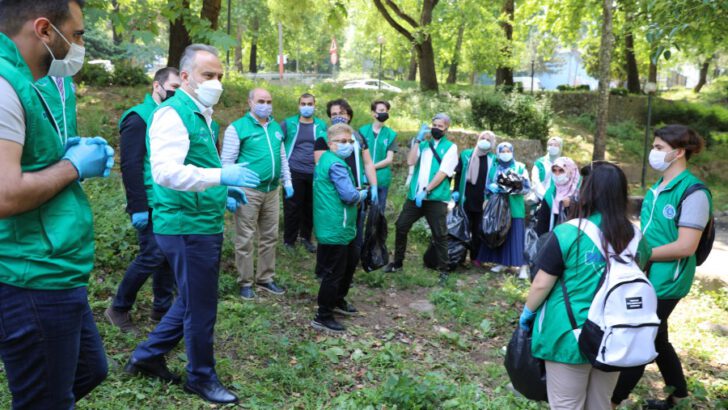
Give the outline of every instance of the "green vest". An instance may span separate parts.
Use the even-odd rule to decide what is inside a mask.
[[[92,212],[88,201],[79,183],[74,181],[48,201],[37,208],[20,214],[0,219],[0,282],[22,288],[53,290],[77,288],[87,285],[94,258],[94,242]],[[20,161],[22,172],[37,172],[58,162],[63,157],[65,146],[64,139],[52,121],[52,108],[43,102],[40,91],[36,88],[31,72],[13,42],[4,34],[0,32],[0,74],[14,89],[23,108],[25,116],[25,140]]]
[[[516,195],[508,195],[512,218],[525,218],[526,213],[524,196],[521,194]],[[494,161],[488,174],[486,186],[496,182],[498,171],[498,161]],[[512,169],[520,176],[525,171],[525,164],[515,161],[513,161],[509,168]]]
[[[360,134],[366,141],[372,156],[372,162],[375,164],[385,159],[387,155],[388,149],[392,142],[396,139],[397,135],[391,128],[384,126],[381,128],[379,134],[375,135],[371,124],[367,124],[359,129]],[[390,187],[392,177],[391,166],[387,166],[376,170],[378,187]]]
[[[240,148],[237,163],[248,163],[248,167],[259,174],[260,182],[255,189],[262,192],[269,192],[277,188],[281,174],[281,146],[283,139],[283,133],[278,123],[270,117],[267,127],[263,127],[249,112],[231,124],[235,129],[240,140]]]
[[[465,202],[467,178],[468,169],[470,164],[470,161],[473,151],[472,147],[463,151],[460,156],[460,160],[462,165],[460,175],[460,181],[458,181],[458,191],[460,195],[459,203],[462,207]],[[489,158],[487,159],[486,164],[489,162],[493,163],[496,158],[495,153],[489,152],[485,155]],[[487,176],[486,181],[487,183]]]
[[[420,156],[415,166],[413,176],[410,183],[408,199],[414,200],[416,196],[418,188],[418,181],[422,155],[426,150],[430,150],[431,141],[424,141],[419,144]],[[451,198],[450,179],[446,178],[426,196],[425,200],[448,202]],[[445,156],[450,147],[456,145],[448,140],[446,136],[443,136],[435,149],[441,159]],[[428,182],[432,181],[439,169],[440,165],[433,155]],[[421,189],[425,187],[419,187]]]
[[[158,105],[151,95],[147,94],[145,97],[144,102],[129,109],[123,113],[118,124],[119,129],[123,122],[130,114],[134,113],[140,116],[143,121],[148,125],[152,114]],[[154,194],[152,186],[153,183],[152,178],[148,151],[146,151],[144,159],[144,167],[143,172],[144,184],[147,196],[148,204],[150,208],[154,208]]]
[[[155,204],[153,215],[153,233],[165,235],[207,235],[223,233],[224,215],[228,187],[222,186],[211,187],[202,192],[180,191],[164,187],[153,181]],[[158,109],[168,106],[175,110],[185,125],[190,146],[184,164],[204,168],[222,168],[216,145],[216,136],[214,130],[207,123],[192,98],[182,91],[178,91],[175,95],[159,105]],[[149,135],[147,131],[147,151],[149,153]]]
[[[63,78],[64,95],[62,98],[54,77],[46,76],[36,82],[36,86],[51,109],[53,118],[65,139],[77,136],[77,102],[72,77],[67,77]]]
[[[286,126],[286,131],[284,141],[284,145],[287,158],[290,158],[292,151],[295,146],[298,135],[300,119],[300,115],[295,115],[285,119],[284,122]],[[314,116],[314,141],[321,136],[325,136],[327,128],[326,123],[322,120]]]
[[[690,186],[702,182],[687,169],[676,177],[656,196],[655,193],[662,182],[662,177],[657,183],[651,187],[645,196],[641,210],[641,223],[643,234],[649,246],[653,248],[665,245],[676,241],[678,237],[678,228],[675,220],[676,212],[679,201],[683,194]],[[694,277],[696,266],[695,254],[690,257],[674,261],[654,262],[649,272],[649,276],[659,299],[680,299],[689,293]],[[712,198],[708,195],[711,206],[712,215]]]
[[[342,202],[336,189],[329,175],[329,170],[334,163],[343,164],[347,169],[353,185],[353,173],[346,163],[332,152],[326,151],[322,155],[314,171],[313,191],[314,223],[315,234],[319,243],[330,245],[347,245],[356,237],[357,204],[348,205]]]

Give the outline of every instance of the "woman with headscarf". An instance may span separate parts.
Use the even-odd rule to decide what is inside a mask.
[[[580,175],[578,167],[573,160],[567,157],[561,157],[555,160],[551,168],[552,178],[553,182],[545,194],[542,200],[536,217],[537,221],[535,229],[539,236],[552,230],[561,221],[565,221],[568,217],[570,209],[572,204],[576,203],[580,181]]]
[[[462,151],[456,171],[455,181],[458,189],[452,193],[452,199],[463,208],[467,216],[471,233],[470,255],[472,265],[479,268],[481,264],[477,257],[481,242],[479,233],[481,224],[487,176],[488,171],[497,158],[493,151],[495,145],[496,135],[491,131],[483,131],[478,137],[475,147]]]
[[[543,199],[546,192],[552,184],[551,185],[552,179],[551,168],[554,162],[561,156],[563,148],[563,140],[559,137],[551,137],[547,142],[547,153],[542,157],[538,158],[535,162],[531,172],[531,182],[533,187],[533,191],[539,201]]]
[[[486,184],[487,190],[487,200],[498,194],[504,194],[508,195],[511,213],[511,226],[504,243],[500,247],[493,249],[482,243],[477,259],[482,263],[490,262],[497,265],[490,270],[497,273],[508,267],[520,268],[519,278],[528,278],[528,269],[524,258],[525,236],[525,228],[524,219],[526,213],[524,195],[528,194],[531,189],[526,168],[523,163],[515,161],[513,145],[504,141],[497,146],[497,159],[489,170]],[[508,190],[497,182],[500,175],[507,175],[509,171],[521,178],[522,188],[517,191]]]

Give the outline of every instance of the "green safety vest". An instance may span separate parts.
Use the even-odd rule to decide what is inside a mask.
[[[508,195],[512,218],[525,218],[526,213],[524,195],[520,194],[516,195]],[[487,182],[486,186],[496,182],[498,171],[498,161],[494,161],[488,174]],[[515,161],[514,160],[510,167],[511,170],[512,168],[520,177],[525,169],[525,164]]]
[[[467,173],[470,163],[470,161],[473,151],[472,147],[463,151],[460,156],[460,160],[462,165],[461,169],[459,185],[458,186],[458,191],[460,195],[459,203],[462,207],[465,202],[465,198],[467,179]],[[493,163],[497,157],[493,152],[489,152],[485,155],[489,158],[487,159],[486,164],[489,162]]]
[[[92,211],[79,182],[72,182],[52,198],[37,208],[12,216],[0,219],[0,283],[23,288],[53,290],[77,288],[87,285],[94,258],[94,241]],[[53,108],[43,101],[30,70],[13,42],[4,34],[0,32],[0,75],[13,87],[23,108],[25,116],[25,138],[20,163],[22,172],[37,172],[60,161],[65,151],[65,139],[52,120]]]
[[[224,224],[224,214],[227,195],[227,186],[213,186],[201,192],[180,191],[164,187],[153,181],[155,207],[152,215],[154,233],[165,235],[207,235],[223,233]],[[157,109],[164,107],[172,107],[180,117],[186,128],[190,146],[184,164],[204,168],[222,168],[216,145],[216,134],[213,126],[209,126],[192,98],[183,92],[177,92],[174,96],[161,103]],[[149,132],[147,131],[146,145],[149,153]]]
[[[424,141],[419,144],[420,156],[415,166],[413,176],[410,183],[408,199],[414,200],[417,194],[420,166],[422,155],[426,150],[430,150],[431,141]],[[439,185],[429,192],[425,199],[426,200],[446,202],[450,200],[451,194],[450,183],[449,178],[445,178]],[[455,144],[448,140],[446,136],[443,136],[435,149],[442,160],[451,146],[455,146]],[[436,160],[433,154],[428,183],[432,181],[439,169],[440,164]]]
[[[372,162],[375,164],[385,159],[387,155],[388,149],[397,136],[396,132],[384,125],[380,130],[379,134],[375,135],[373,129],[372,124],[367,124],[359,129],[359,133],[366,140],[372,155]],[[391,165],[376,170],[378,187],[389,187],[392,179]]]
[[[143,102],[129,109],[123,113],[118,124],[119,130],[123,122],[130,114],[134,113],[140,116],[143,121],[148,125],[152,114],[158,105],[151,95],[147,94]],[[143,175],[145,188],[149,207],[154,209],[154,201],[153,182],[151,173],[151,169],[148,152],[145,152]]]
[[[284,122],[286,126],[286,131],[284,141],[284,145],[287,158],[290,158],[293,148],[295,147],[298,136],[300,120],[300,115],[295,115],[285,119]],[[313,134],[314,132],[314,141],[321,136],[325,136],[327,128],[326,123],[322,120],[314,116],[313,122],[314,126]]]
[[[46,76],[36,82],[36,86],[51,109],[53,118],[65,139],[72,137],[78,136],[77,125],[77,101],[75,93],[75,86],[71,77],[67,77],[63,78],[64,95],[62,98],[54,77]]]
[[[235,129],[240,140],[240,148],[237,163],[248,163],[248,168],[254,171],[259,175],[260,183],[255,189],[262,192],[270,192],[278,187],[281,174],[281,145],[283,141],[283,133],[278,123],[271,117],[265,128],[249,112],[231,124]]]
[[[334,153],[327,151],[322,154],[314,172],[313,190],[314,222],[315,235],[319,243],[330,245],[347,245],[356,237],[357,204],[348,205],[342,202],[336,189],[329,175],[329,171],[334,162],[344,165],[349,172],[352,183],[354,183],[352,171],[348,165]]]
[[[678,204],[685,191],[691,186],[703,182],[686,169],[676,177],[656,196],[655,192],[664,179],[658,180],[656,184],[651,187],[645,196],[641,210],[641,224],[644,237],[651,248],[662,246],[678,240],[678,228],[675,219]],[[659,299],[680,299],[689,293],[694,278],[696,267],[696,259],[694,254],[686,258],[672,261],[658,262],[653,263],[649,273],[649,278],[653,285]],[[708,196],[712,212],[712,197],[706,192]]]

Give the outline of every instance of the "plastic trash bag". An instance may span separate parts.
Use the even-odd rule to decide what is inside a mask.
[[[523,190],[523,178],[511,169],[507,169],[504,173],[500,173],[497,177],[496,181],[499,186],[509,193],[514,193],[519,192]]]
[[[448,270],[453,270],[459,265],[465,262],[471,238],[471,234],[467,217],[461,206],[457,205],[448,212],[446,222],[448,230]],[[423,257],[423,262],[426,267],[433,269],[437,269],[437,257],[434,245],[431,241]]]
[[[538,251],[537,242],[539,238],[534,227],[530,225],[525,229],[524,252],[524,261],[530,266],[535,262]]]
[[[469,243],[471,239],[471,235],[468,218],[461,205],[457,205],[449,211],[446,218],[446,222],[449,235],[464,242]]]
[[[539,237],[533,242],[529,246],[528,242],[526,245],[525,252],[528,253],[528,257],[526,260],[529,266],[530,281],[533,282],[535,276],[538,270],[537,261],[545,244],[553,234],[552,232],[547,232]],[[528,239],[528,232],[527,234],[527,241]]]
[[[483,243],[490,248],[493,249],[500,247],[505,241],[511,226],[511,214],[509,200],[508,196],[504,194],[495,194],[491,198],[485,205],[481,227],[481,235]]]
[[[377,203],[372,203],[369,207],[367,213],[364,238],[361,251],[361,258],[362,268],[367,272],[379,269],[383,267],[389,263],[389,257],[386,242],[388,230],[383,208]]]
[[[520,325],[514,332],[510,341],[507,347],[504,364],[514,389],[528,399],[538,401],[548,401],[546,383],[546,374],[544,361],[533,357],[531,347],[531,333],[520,328]]]

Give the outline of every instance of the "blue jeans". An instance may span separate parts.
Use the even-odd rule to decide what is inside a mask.
[[[217,380],[213,348],[214,325],[216,321],[219,268],[223,234],[213,235],[155,235],[158,245],[169,261],[177,282],[178,296],[173,305],[157,326],[149,335],[148,339],[137,346],[132,355],[135,360],[147,360],[157,358],[171,351],[184,336],[188,363],[186,367],[188,383],[198,383]]]
[[[72,409],[75,403],[89,393],[106,378],[108,369],[105,352],[88,303],[86,287],[64,290],[37,290],[20,288],[0,283],[0,351],[13,400],[13,409]]]
[[[128,268],[118,288],[112,303],[114,310],[125,312],[131,309],[136,299],[138,292],[150,275],[152,276],[152,286],[154,298],[153,305],[153,310],[159,312],[165,312],[169,310],[174,298],[174,275],[165,256],[160,249],[154,237],[152,223],[151,212],[150,210],[149,224],[145,229],[137,231],[139,246],[139,253],[135,259]]]

